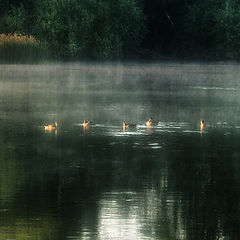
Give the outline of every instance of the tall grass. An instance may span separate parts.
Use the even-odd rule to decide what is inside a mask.
[[[16,34],[0,34],[0,62],[3,63],[29,63],[31,62],[35,63],[43,60],[47,58],[47,52],[46,48],[40,41],[36,40],[33,36],[21,35],[14,33]]]

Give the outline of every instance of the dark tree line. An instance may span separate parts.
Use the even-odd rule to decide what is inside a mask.
[[[151,1],[145,1],[145,14],[148,18],[148,27],[149,31],[147,36],[145,39],[145,47],[153,49],[165,54],[168,54],[180,56],[195,57],[228,58],[239,59],[239,53],[240,15],[240,0],[195,0],[153,0]]]
[[[165,56],[223,58],[238,59],[240,54],[239,38],[240,34],[240,0],[234,0],[149,0],[27,0],[1,0],[0,5],[0,32],[26,34],[32,35],[46,44],[52,55],[66,57],[83,57],[104,58],[127,57],[146,48],[150,52]]]

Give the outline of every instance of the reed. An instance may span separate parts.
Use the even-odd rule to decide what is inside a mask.
[[[20,35],[15,33],[13,34],[2,34],[4,33],[0,34],[0,62],[3,63],[21,63],[38,62],[43,60],[47,58],[47,51],[45,46],[40,41],[36,40],[33,36],[29,35]]]

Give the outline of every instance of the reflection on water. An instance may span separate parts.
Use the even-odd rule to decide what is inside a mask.
[[[144,235],[141,232],[141,224],[139,221],[138,210],[139,212],[137,200],[136,193],[129,192],[123,193],[119,192],[113,193],[108,194],[106,192],[100,202],[99,207],[101,209],[100,214],[100,222],[98,231],[99,233],[99,239],[107,239],[105,238],[114,239],[144,239]]]
[[[186,240],[239,239],[240,211],[240,152],[239,145],[240,135],[239,108],[240,104],[238,75],[240,66],[217,64],[208,65],[202,64],[107,64],[79,64],[37,65],[1,65],[0,104],[0,239],[37,239],[41,240],[78,239],[147,239]],[[137,123],[136,127],[123,130],[122,121]],[[84,119],[92,119],[96,123],[85,128],[81,125]],[[143,125],[152,116],[157,123],[154,127]],[[56,129],[45,131],[44,126],[56,122],[58,122]],[[200,119],[204,119],[204,129],[200,129]]]

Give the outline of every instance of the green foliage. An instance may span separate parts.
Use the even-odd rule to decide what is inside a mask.
[[[239,43],[240,35],[240,7],[238,1],[233,1],[227,0],[222,8],[217,11],[216,14],[216,19],[218,24],[217,31],[218,31],[217,48],[219,48],[219,50],[223,52],[223,56],[225,56],[231,58],[239,58],[240,56],[240,41]]]
[[[6,13],[3,16],[1,20],[0,26],[1,32],[14,33],[14,32],[19,33],[26,33],[27,28],[26,27],[27,16],[27,12],[21,3],[19,7],[11,6],[10,10]]]
[[[202,1],[201,3],[197,2],[192,4],[188,6],[186,18],[182,20],[180,27],[181,27],[183,35],[178,34],[179,38],[178,41],[180,42],[181,50],[191,53],[193,55],[201,55],[210,50],[214,47],[215,42],[216,26],[217,24],[215,16],[215,11],[217,3],[209,1]]]
[[[155,0],[149,1],[145,0],[145,9],[144,11],[148,18],[149,33],[145,42],[145,47],[164,54],[198,58],[213,58],[217,59],[222,58],[231,58],[238,59],[239,57],[240,45],[239,43],[240,31],[239,25],[240,21],[240,6],[238,0],[204,0],[200,1],[186,0]]]
[[[236,0],[215,1],[213,0],[205,0],[188,5],[188,9],[186,17],[181,20],[180,29],[177,35],[178,37],[177,41],[181,48],[180,52],[185,55],[210,57],[219,58],[238,58],[239,54],[240,46],[239,42],[240,32],[239,24],[240,20],[240,7]]]
[[[46,42],[54,55],[77,57],[84,57],[105,58],[120,57],[134,47],[139,46],[141,40],[144,32],[144,17],[135,0],[118,0],[114,1],[82,0],[83,1],[72,0],[52,1],[49,5],[49,1],[41,0],[37,2],[36,11],[36,20],[33,34],[39,39]]]
[[[12,6],[4,5],[6,9],[1,21],[0,27],[1,32],[8,33],[30,34],[45,43],[52,55],[56,57],[76,57],[111,58],[120,57],[126,55],[135,48],[139,47],[146,31],[145,26],[145,18],[139,5],[137,0],[100,0],[41,0],[37,1],[23,0],[19,3],[15,2]]]
[[[84,58],[116,58],[129,56],[133,52],[139,52],[139,48],[145,48],[161,54],[173,56],[223,58],[240,59],[240,6],[238,0],[153,0],[40,0],[0,1],[0,33],[16,33],[34,36],[46,45],[52,56],[59,57]]]

